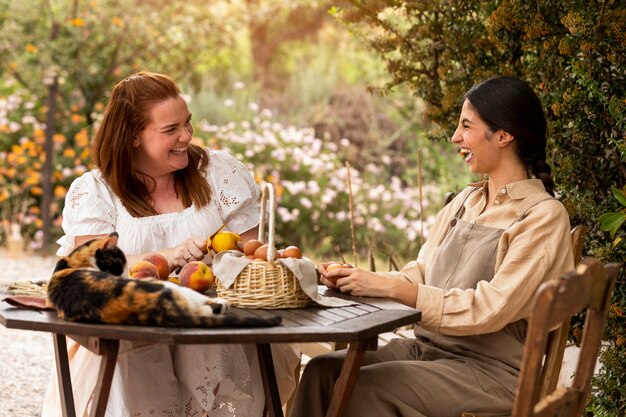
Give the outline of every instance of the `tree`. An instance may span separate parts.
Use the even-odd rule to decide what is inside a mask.
[[[80,109],[86,123],[91,126],[95,106],[105,98],[105,93],[115,81],[141,68],[169,73],[176,78],[194,80],[202,59],[207,59],[206,51],[218,51],[229,43],[228,29],[215,10],[221,5],[215,2],[212,7],[200,0],[181,2],[172,2],[165,0],[134,1],[130,7],[124,0],[105,0],[98,2],[78,1],[15,0],[2,3],[0,20],[0,42],[1,70],[34,95],[40,98],[38,105],[44,110],[46,130],[46,159],[42,175],[43,189],[41,204],[44,237],[42,251],[46,254],[51,238],[50,206],[52,199],[52,184],[55,165],[52,138],[57,132],[73,139],[78,127],[66,132],[58,132],[57,122],[65,118],[69,119],[73,109]]]

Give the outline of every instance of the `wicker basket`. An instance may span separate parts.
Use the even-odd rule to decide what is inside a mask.
[[[217,295],[227,300],[231,305],[239,307],[270,309],[295,308],[304,307],[311,301],[301,288],[298,280],[290,270],[279,262],[275,261],[276,250],[274,246],[275,210],[275,202],[273,186],[269,184],[264,184],[262,190],[261,209],[258,240],[265,243],[265,231],[266,203],[268,199],[270,208],[269,215],[268,250],[267,261],[261,262],[256,261],[249,264],[242,270],[230,288],[225,288],[219,278],[216,279],[217,285]]]

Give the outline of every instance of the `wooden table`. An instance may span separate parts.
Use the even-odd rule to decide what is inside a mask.
[[[8,328],[50,332],[53,336],[56,365],[64,417],[75,417],[75,411],[66,342],[66,336],[72,338],[91,351],[102,357],[91,415],[97,417],[104,416],[119,347],[119,340],[175,344],[256,343],[268,414],[273,417],[282,417],[282,409],[276,381],[270,347],[270,343],[311,342],[349,342],[349,348],[326,416],[340,416],[346,407],[366,350],[377,349],[377,335],[420,320],[422,314],[416,310],[388,300],[372,298],[353,298],[342,295],[337,292],[320,287],[320,293],[359,301],[355,305],[333,308],[310,306],[305,308],[277,310],[231,309],[234,314],[263,316],[270,314],[280,315],[283,321],[279,326],[263,328],[175,328],[109,325],[75,323],[58,319],[55,312],[12,307],[7,302],[0,302],[0,323]]]

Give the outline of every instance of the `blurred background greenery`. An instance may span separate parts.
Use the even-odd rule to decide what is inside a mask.
[[[190,101],[198,143],[229,150],[247,164],[259,182],[272,181],[278,192],[278,242],[301,245],[305,252],[316,259],[342,256],[353,262],[350,217],[354,218],[356,245],[362,265],[372,252],[380,270],[413,260],[444,197],[474,179],[447,140],[455,127],[463,93],[475,82],[495,74],[517,75],[530,83],[543,102],[550,125],[549,159],[560,196],[574,224],[586,224],[588,231],[584,252],[606,261],[625,262],[624,236],[626,165],[626,4],[621,0],[463,1],[334,0],[0,0],[0,244],[52,254],[56,246],[65,194],[72,179],[91,168],[88,147],[112,85],[139,69],[168,73],[178,81]],[[626,407],[626,283],[618,282],[607,327],[600,375],[596,377],[589,415],[622,416]],[[348,176],[351,180],[354,209],[349,211]]]

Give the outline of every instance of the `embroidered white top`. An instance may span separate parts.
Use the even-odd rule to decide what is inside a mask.
[[[211,203],[199,209],[193,205],[179,213],[171,213],[139,218],[130,215],[120,200],[112,191],[102,177],[98,169],[86,173],[73,182],[66,197],[62,226],[66,234],[57,241],[60,246],[56,254],[62,256],[68,254],[74,247],[74,237],[78,236],[107,234],[115,230],[119,235],[118,246],[127,254],[146,253],[168,247],[173,247],[192,236],[210,236],[222,223],[224,218],[233,211],[251,200],[256,202],[258,198],[258,190],[253,179],[244,165],[225,151],[211,150],[209,168],[206,174],[213,196]],[[248,204],[228,222],[228,230],[240,233],[255,227],[259,221],[259,204]]]

